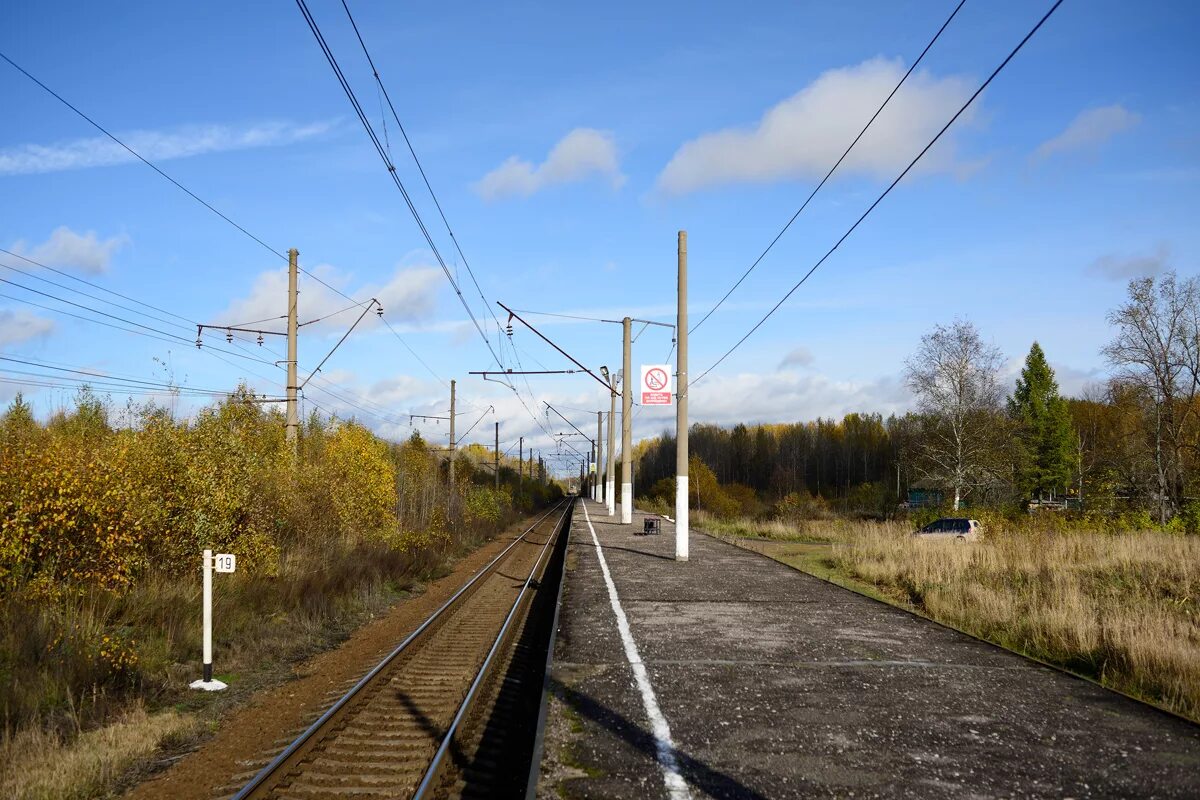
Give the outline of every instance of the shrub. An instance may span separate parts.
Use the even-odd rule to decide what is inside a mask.
[[[829,507],[824,498],[819,495],[812,495],[807,492],[791,492],[783,497],[776,505],[776,514],[782,520],[793,523],[805,520],[822,519],[829,516]]]

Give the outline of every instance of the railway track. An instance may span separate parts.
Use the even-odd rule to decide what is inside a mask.
[[[572,501],[568,498],[539,518],[234,795],[234,800],[286,799],[524,797],[542,688],[543,670],[555,607]]]

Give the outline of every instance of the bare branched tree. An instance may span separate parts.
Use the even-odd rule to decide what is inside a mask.
[[[923,337],[918,352],[906,361],[906,383],[915,396],[925,423],[917,444],[918,460],[925,475],[954,489],[954,510],[958,510],[965,490],[994,477],[996,466],[996,428],[1001,422],[999,413],[1001,396],[998,373],[1004,358],[998,348],[984,342],[975,326],[966,320],[956,320],[948,326],[939,325]]]
[[[1108,314],[1109,322],[1117,328],[1116,338],[1101,351],[1117,371],[1116,379],[1143,395],[1149,417],[1147,428],[1151,433],[1157,484],[1156,491],[1160,522],[1164,523],[1181,510],[1187,479],[1187,456],[1196,450],[1197,422],[1197,400],[1200,395],[1200,283],[1195,277],[1179,280],[1174,271],[1157,278],[1149,277],[1132,280],[1128,286],[1129,302]]]

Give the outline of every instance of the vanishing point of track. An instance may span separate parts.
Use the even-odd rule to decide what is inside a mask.
[[[543,514],[237,793],[234,800],[304,798],[415,798],[524,795],[526,776],[511,749],[532,743],[531,732],[542,690],[540,667],[544,664],[548,622],[553,613],[571,503],[569,498]]]

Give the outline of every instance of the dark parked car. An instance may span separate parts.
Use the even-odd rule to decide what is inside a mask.
[[[914,535],[922,538],[937,539],[955,539],[959,541],[972,541],[978,539],[980,534],[980,525],[977,520],[965,518],[941,518],[915,532]]]

